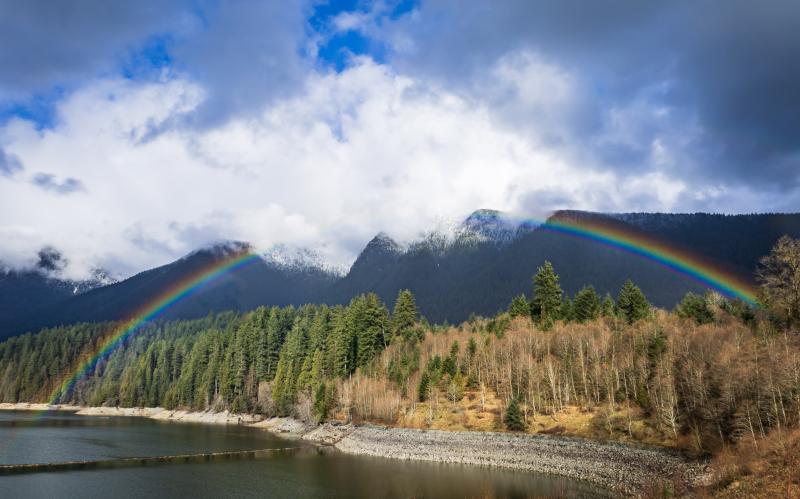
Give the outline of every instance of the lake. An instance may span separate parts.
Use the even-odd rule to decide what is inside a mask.
[[[377,498],[430,497],[437,498],[488,497],[608,497],[607,493],[587,483],[570,479],[533,473],[471,466],[394,460],[347,455],[327,447],[318,447],[300,440],[277,437],[262,429],[231,425],[227,426],[159,421],[147,418],[78,416],[68,412],[39,413],[19,411],[0,411],[0,464],[18,464],[100,460],[112,464],[99,469],[59,471],[39,471],[0,476],[0,497],[146,498],[290,497],[295,498],[338,497]],[[206,462],[170,463],[116,466],[113,461],[124,458],[253,450],[280,449],[255,459],[214,459]]]

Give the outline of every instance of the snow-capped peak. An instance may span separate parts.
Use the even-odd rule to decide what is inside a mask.
[[[278,268],[290,270],[320,269],[330,273],[341,274],[343,270],[329,264],[324,261],[320,254],[307,248],[283,244],[277,244],[260,254],[265,262]]]

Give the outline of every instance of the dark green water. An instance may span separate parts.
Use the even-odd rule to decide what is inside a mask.
[[[422,497],[441,498],[482,497],[605,497],[603,492],[583,482],[537,474],[479,467],[348,456],[329,448],[319,448],[301,441],[278,438],[263,430],[246,427],[163,422],[146,418],[88,417],[62,412],[41,414],[0,410],[0,464],[41,463],[261,449],[302,448],[273,454],[264,459],[226,460],[185,464],[165,464],[92,470],[39,472],[0,476],[0,497],[19,498],[33,497],[208,498],[228,497],[313,498],[319,497],[364,498]]]

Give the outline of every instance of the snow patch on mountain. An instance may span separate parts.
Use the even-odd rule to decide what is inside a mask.
[[[268,264],[280,269],[291,271],[319,270],[340,276],[345,274],[347,270],[326,262],[317,252],[307,248],[283,244],[277,244],[260,254],[261,258]]]

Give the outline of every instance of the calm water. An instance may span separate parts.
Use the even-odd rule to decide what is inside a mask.
[[[536,474],[478,467],[348,456],[329,448],[318,448],[300,441],[277,438],[263,430],[244,427],[162,422],[146,418],[89,417],[60,412],[43,415],[14,411],[0,411],[0,464],[36,463],[78,460],[90,460],[272,448],[303,447],[264,459],[152,465],[139,467],[33,473],[0,476],[0,497],[160,498],[279,497],[303,498],[330,497],[355,498],[432,497],[603,497],[604,493],[582,482]]]

